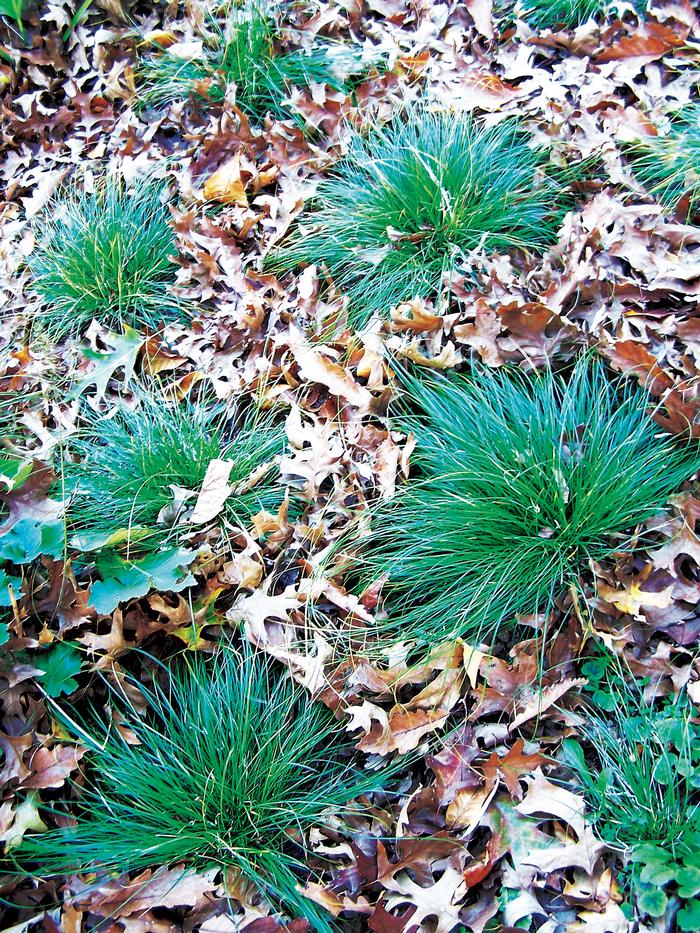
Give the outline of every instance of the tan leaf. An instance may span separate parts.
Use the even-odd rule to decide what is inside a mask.
[[[643,22],[637,31],[628,35],[624,35],[617,41],[596,55],[594,60],[599,63],[612,62],[620,59],[635,58],[647,59],[651,61],[662,56],[667,52],[684,44],[684,38],[672,27],[663,25],[652,20]]]
[[[431,919],[430,929],[435,933],[450,933],[459,926],[462,901],[467,891],[462,872],[448,865],[438,881],[429,887],[423,887],[411,879],[407,873],[385,881],[385,887],[393,893],[385,900],[388,911],[407,904],[416,907],[416,912],[411,914],[410,927],[414,929],[422,928],[424,921]]]
[[[38,809],[36,792],[30,792],[14,811],[10,810],[11,816],[11,824],[0,833],[0,841],[5,842],[8,850],[20,844],[25,833],[29,830],[34,830],[40,832],[48,829],[41,817]],[[3,811],[6,807],[11,808],[11,803],[3,804]]]
[[[489,655],[467,644],[463,644],[463,663],[467,677],[472,687],[476,687],[482,662],[489,658]]]
[[[690,557],[700,568],[700,540],[686,523],[684,524],[681,532],[673,537],[662,547],[650,552],[649,556],[653,561],[655,567],[666,569],[676,578],[675,562],[679,556],[684,555]]]
[[[96,0],[96,5],[103,10],[116,21],[120,23],[125,23],[129,22],[129,16],[125,10],[121,0]]]
[[[462,667],[456,667],[441,671],[414,697],[406,704],[395,704],[388,714],[377,705],[366,703],[361,707],[352,707],[353,725],[362,727],[367,731],[356,746],[364,751],[385,754],[395,750],[403,754],[416,748],[426,734],[434,731],[444,725],[450,712],[459,700],[466,673]]]
[[[154,29],[145,33],[142,40],[139,44],[139,47],[151,45],[163,49],[167,48],[176,42],[176,38],[174,34],[165,30],[159,29]]]
[[[524,740],[519,738],[502,758],[494,751],[482,767],[483,774],[487,780],[496,780],[497,777],[503,780],[511,795],[518,800],[522,798],[522,792],[520,786],[520,779],[524,776],[532,773],[542,765],[553,761],[539,752],[528,754],[524,752]]]
[[[586,678],[565,678],[564,680],[545,686],[541,691],[537,691],[526,701],[509,726],[511,732],[529,720],[540,715],[554,704],[569,690],[587,683]]]
[[[225,563],[221,572],[221,577],[224,582],[246,589],[254,589],[260,582],[263,572],[263,566],[261,561],[246,553],[241,553]]]
[[[519,812],[528,816],[540,815],[545,817],[558,819],[571,827],[577,835],[581,834],[585,825],[585,802],[583,797],[575,794],[563,787],[554,784],[547,779],[538,767],[531,777],[527,779],[528,787],[527,793],[523,801],[518,804],[515,809]]]
[[[73,904],[89,906],[90,913],[107,916],[118,909],[120,916],[127,917],[157,908],[172,908],[184,906],[193,906],[206,894],[216,889],[215,879],[221,869],[214,867],[202,873],[180,867],[152,872],[149,868],[133,879],[127,876],[111,880],[99,887],[91,884],[85,894],[74,897]]]
[[[180,41],[170,45],[167,50],[167,54],[186,61],[195,60],[201,60],[204,54],[203,40]]]
[[[391,314],[392,321],[397,328],[405,329],[419,333],[427,333],[440,330],[444,324],[444,318],[425,307],[421,300],[415,300],[404,304],[400,304],[396,309],[392,309]]]
[[[372,399],[372,395],[367,389],[356,382],[348,371],[338,364],[330,360],[321,350],[308,345],[300,333],[297,331],[290,343],[290,347],[299,366],[301,375],[309,381],[324,385],[333,395],[345,400],[363,410],[368,409]]]
[[[453,332],[456,339],[460,342],[472,347],[477,350],[483,362],[490,366],[500,366],[503,362],[497,340],[500,335],[502,327],[500,316],[488,307],[483,299],[478,299],[475,308],[475,323],[466,323],[455,326]]]
[[[430,63],[430,52],[426,49],[417,54],[405,54],[398,57],[396,63],[403,70],[409,72],[413,75],[420,75]]]
[[[212,459],[209,464],[189,522],[196,524],[204,524],[215,518],[220,512],[232,489],[228,482],[233,465],[233,460]]]
[[[672,604],[672,586],[667,587],[659,592],[642,591],[638,582],[634,582],[622,590],[618,590],[605,584],[600,584],[598,588],[598,594],[604,601],[612,604],[622,612],[638,616],[643,608],[666,608]]]
[[[429,357],[422,353],[417,344],[413,343],[406,347],[399,347],[398,351],[400,355],[420,365],[439,370],[451,368],[458,364],[459,358],[456,353],[454,345],[452,341],[448,341],[438,355],[433,357]]]
[[[493,5],[492,0],[466,0],[465,4],[468,12],[470,14],[479,33],[488,39],[494,39],[494,32],[492,19],[493,13]]]
[[[247,637],[255,644],[266,644],[267,638],[265,624],[272,620],[287,621],[289,612],[300,607],[299,597],[293,587],[288,587],[282,594],[274,595],[269,595],[267,591],[272,580],[268,580],[263,588],[257,589],[250,595],[241,596],[227,613],[227,619],[233,622],[244,622]]]
[[[464,788],[458,791],[454,799],[448,806],[446,816],[447,825],[451,829],[462,829],[464,836],[468,836],[480,822],[498,788],[498,780],[492,779],[486,781],[480,788]]]
[[[233,204],[241,206],[247,206],[248,202],[244,183],[241,177],[240,162],[240,151],[235,156],[227,161],[208,178],[203,187],[203,195],[207,201],[217,201],[224,204]]]
[[[661,369],[655,356],[640,342],[633,340],[620,340],[601,350],[617,370],[624,373],[631,372],[636,375],[640,383],[656,394],[661,394],[672,387],[673,381],[670,376]]]

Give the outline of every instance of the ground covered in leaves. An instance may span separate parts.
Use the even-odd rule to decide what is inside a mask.
[[[628,5],[573,29],[538,28],[493,10],[490,0],[344,0],[292,5],[285,15],[304,45],[324,37],[364,50],[371,65],[348,87],[297,87],[261,120],[237,103],[235,85],[205,105],[197,97],[143,105],[140,60],[152,50],[197,43],[198,5],[98,0],[79,17],[71,0],[50,0],[27,10],[23,33],[7,18],[0,48],[3,128],[0,250],[2,474],[0,677],[2,925],[3,930],[271,932],[309,929],[303,917],[286,916],[235,871],[170,863],[120,875],[32,877],[19,868],[24,838],[69,821],[61,802],[79,796],[90,751],[68,731],[55,709],[109,708],[107,684],[142,677],[177,655],[208,654],[223,636],[241,637],[274,659],[320,704],[327,705],[366,769],[401,760],[391,792],[369,792],[355,808],[329,814],[309,830],[298,886],[344,930],[419,933],[521,929],[622,933],[700,929],[700,864],[682,878],[663,853],[641,853],[645,871],[636,876],[624,849],[589,816],[592,801],[574,767],[578,750],[593,760],[585,711],[591,700],[605,707],[612,660],[657,704],[683,696],[691,705],[700,701],[696,655],[700,633],[700,501],[690,481],[638,532],[637,547],[590,564],[545,613],[519,618],[488,638],[449,638],[415,654],[408,629],[388,649],[341,638],[348,618],[360,626],[382,612],[381,581],[361,592],[324,573],[326,559],[358,516],[391,498],[410,476],[416,441],[386,417],[397,397],[396,366],[447,373],[471,367],[565,368],[588,349],[654,394],[660,428],[678,436],[700,431],[700,232],[687,199],[668,209],[639,185],[627,147],[664,126],[670,112],[698,99],[700,22],[691,0],[658,0],[642,15]],[[408,299],[355,318],[319,263],[288,271],[265,262],[347,148],[349,132],[385,122],[419,99],[437,101],[492,125],[516,114],[558,167],[580,165],[553,241],[541,251],[473,248],[471,269],[452,277],[448,300]],[[156,383],[186,404],[257,403],[271,444],[264,466],[280,475],[280,493],[230,513],[231,484],[240,503],[258,481],[254,462],[242,475],[202,475],[198,489],[171,485],[182,532],[137,560],[110,538],[100,516],[67,529],[58,483],[80,467],[80,433],[94,424],[119,449],[117,404]],[[168,188],[173,260],[161,302],[132,323],[86,319],[79,334],[32,286],[33,262],[55,195],[67,185],[94,185],[108,167]],[[690,755],[688,783],[700,785],[700,766]],[[207,462],[225,462],[226,450],[212,447]],[[113,709],[114,728],[134,736]]]

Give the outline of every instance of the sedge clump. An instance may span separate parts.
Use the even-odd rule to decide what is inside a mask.
[[[65,728],[88,749],[86,778],[76,790],[77,803],[56,804],[51,815],[61,818],[61,828],[26,836],[13,853],[23,869],[45,878],[77,873],[103,876],[175,865],[204,870],[219,865],[232,879],[239,875],[257,888],[270,906],[309,921],[313,930],[330,933],[335,927],[331,916],[301,894],[304,881],[314,876],[304,863],[308,829],[349,808],[349,802],[363,794],[381,790],[395,769],[365,770],[356,763],[352,743],[343,737],[331,712],[260,654],[224,647],[208,662],[197,655],[171,667],[164,685],[127,678],[128,690],[112,689],[113,706],[125,728],[115,729],[112,720],[99,718],[78,722],[66,713],[59,715]],[[126,887],[125,899],[133,896],[134,888]]]
[[[247,524],[254,513],[279,506],[285,493],[274,464],[285,443],[284,425],[268,413],[252,409],[237,412],[205,398],[182,401],[169,392],[144,389],[136,391],[133,405],[122,400],[109,418],[92,417],[85,431],[72,440],[69,455],[63,462],[61,488],[68,501],[68,527],[85,544],[113,541],[132,550],[150,551],[194,528],[181,520],[201,489],[211,461],[219,459],[231,462],[227,482],[233,489],[223,505],[222,514],[229,522],[238,526]]]
[[[386,315],[393,306],[410,299],[447,297],[454,275],[471,274],[477,251],[501,252],[513,249],[538,252],[555,242],[562,217],[570,202],[561,172],[550,164],[548,152],[536,146],[518,123],[510,119],[489,127],[466,114],[415,107],[364,137],[358,133],[351,135],[348,153],[329,177],[322,179],[299,222],[268,258],[269,268],[278,274],[317,262],[348,299],[348,317],[355,326],[363,326],[374,312]]]
[[[182,317],[181,303],[169,293],[174,280],[176,245],[168,208],[162,189],[152,181],[143,180],[128,189],[120,179],[109,177],[91,191],[75,186],[67,187],[51,202],[36,229],[37,243],[28,260],[31,275],[30,288],[41,301],[39,323],[52,340],[80,334],[94,318],[106,326],[156,330],[168,321]]]
[[[555,599],[571,586],[577,587],[590,562],[630,546],[637,528],[664,507],[669,495],[700,468],[699,444],[665,434],[654,420],[654,406],[647,392],[623,378],[609,378],[601,362],[583,357],[569,373],[476,370],[469,376],[403,377],[408,404],[394,418],[395,427],[416,437],[412,480],[370,512],[370,531],[340,543],[339,569],[352,560],[349,581],[358,593],[381,584],[382,600],[376,623],[379,634],[429,645],[454,636],[490,637],[522,616],[549,612]]]
[[[180,46],[166,47],[143,58],[139,68],[141,83],[139,98],[143,105],[166,105],[189,98],[201,104],[222,102],[231,88],[235,88],[236,105],[249,117],[260,123],[268,113],[281,120],[287,116],[284,103],[294,88],[306,88],[313,84],[325,84],[336,90],[348,90],[356,78],[366,70],[361,50],[317,39],[311,47],[285,49],[280,40],[280,4],[261,0],[229,0],[220,11],[204,8],[198,27],[201,33],[201,48],[195,45],[196,53],[183,57]]]

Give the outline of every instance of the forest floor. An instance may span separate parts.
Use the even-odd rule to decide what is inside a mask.
[[[223,634],[238,634],[278,661],[317,702],[327,704],[367,765],[403,758],[394,793],[364,797],[356,811],[332,814],[309,831],[298,886],[345,930],[418,933],[520,929],[617,933],[700,929],[697,879],[650,872],[636,881],[625,852],[590,820],[591,803],[561,754],[563,740],[589,741],[583,709],[605,691],[610,657],[655,701],[699,702],[700,501],[687,483],[643,530],[636,546],[586,567],[579,585],[560,592],[548,615],[527,616],[497,637],[450,637],[416,661],[409,631],[392,652],[339,651],[337,633],[348,616],[370,619],[381,607],[380,587],[357,593],[319,572],[322,560],[361,510],[393,495],[409,478],[414,443],[387,418],[397,394],[391,360],[447,375],[479,362],[489,368],[565,369],[586,349],[598,352],[611,373],[627,374],[658,398],[660,427],[680,436],[700,412],[700,229],[689,220],[687,201],[668,211],[636,179],[625,147],[664,126],[669,113],[698,98],[700,22],[692,0],[659,0],[645,16],[628,11],[558,31],[499,20],[489,0],[334,0],[293,7],[288,17],[303,45],[324,36],[372,51],[384,61],[349,93],[319,84],[291,91],[283,113],[256,122],[236,106],[235,92],[209,107],[181,99],[159,108],[141,106],[138,60],[159,44],[198,42],[197,4],[97,1],[75,20],[72,0],[49,0],[26,12],[24,34],[6,17],[0,67],[2,101],[0,270],[2,422],[6,449],[1,536],[3,559],[0,839],[8,846],[0,883],[2,930],[256,932],[309,929],[307,920],[282,913],[231,871],[169,862],[121,875],[40,877],[17,871],[26,837],[67,821],[62,802],[79,796],[90,754],[55,712],[105,706],[109,682],[146,676],[158,660],[211,651]],[[471,114],[488,125],[516,115],[556,165],[586,164],[552,245],[541,252],[485,251],[452,284],[448,303],[408,298],[357,326],[325,327],[343,313],[343,294],[329,285],[320,264],[275,276],[261,261],[296,222],[319,181],[342,159],[350,132],[383,122],[422,98]],[[185,400],[205,391],[220,402],[254,398],[283,423],[287,440],[277,462],[290,496],[219,539],[214,523],[147,566],[125,560],[112,575],[68,540],[45,541],[62,516],[57,465],[87,416],[105,419],[140,379],[163,381]],[[127,184],[147,174],[167,188],[176,243],[171,290],[189,311],[161,326],[120,328],[97,320],[57,340],[42,324],[43,300],[32,287],[31,260],[55,197],[66,184],[95,184],[106,169],[118,169]],[[223,506],[209,501],[211,522]],[[308,605],[319,609],[310,630]]]

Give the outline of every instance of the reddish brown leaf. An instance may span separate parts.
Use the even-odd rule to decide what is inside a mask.
[[[637,32],[623,37],[595,56],[595,62],[604,63],[629,58],[642,58],[650,61],[661,57],[669,51],[684,45],[685,39],[675,29],[650,19],[642,22]]]
[[[69,775],[78,768],[79,762],[85,753],[85,749],[69,746],[56,745],[49,749],[43,746],[37,749],[31,756],[29,760],[30,775],[22,781],[21,786],[27,789],[57,788],[62,786]]]
[[[494,751],[481,768],[486,779],[492,781],[498,779],[502,780],[513,798],[522,801],[523,793],[520,783],[520,778],[524,775],[530,773],[540,766],[553,763],[551,759],[539,752],[529,753],[524,753],[524,740],[519,738],[502,758]]]
[[[633,340],[622,340],[602,349],[602,353],[609,359],[617,370],[624,373],[630,372],[637,376],[640,383],[656,394],[661,394],[673,386],[673,379],[660,368],[656,359],[643,344]]]

